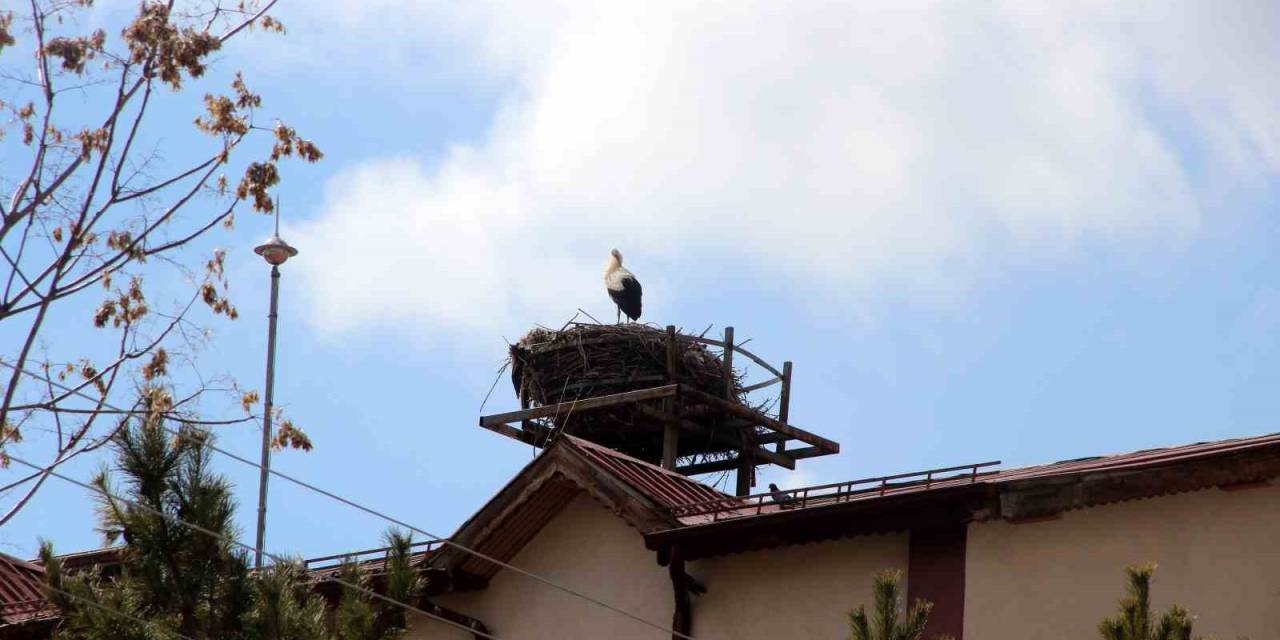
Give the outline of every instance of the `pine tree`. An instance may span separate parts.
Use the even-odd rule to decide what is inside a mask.
[[[281,562],[253,573],[247,553],[230,542],[239,536],[234,523],[235,503],[229,482],[211,469],[211,434],[199,429],[184,426],[175,437],[150,418],[124,427],[112,440],[120,487],[105,469],[92,480],[98,488],[121,499],[98,494],[99,529],[109,543],[123,542],[119,567],[67,574],[48,543],[42,543],[41,558],[46,569],[47,597],[62,611],[62,620],[54,636],[58,640],[171,640],[181,636],[204,640],[391,640],[405,631],[403,608],[345,586],[331,623],[324,599],[314,591],[301,562]],[[384,590],[396,602],[414,602],[420,591],[420,577],[411,566],[410,537],[390,531]],[[359,566],[349,563],[343,567],[342,580],[367,587],[371,580]],[[180,524],[178,520],[199,526],[205,532]]]
[[[408,626],[404,608],[345,585],[334,616],[334,636],[336,640],[392,640],[403,634]],[[388,551],[379,592],[388,599],[402,603],[413,603],[419,599],[422,587],[421,575],[412,567],[411,539],[408,535],[392,530],[385,534]],[[370,589],[376,586],[366,570],[358,564],[348,561],[340,567],[339,576],[342,582]]]
[[[1126,571],[1128,580],[1128,595],[1121,600],[1117,614],[1099,623],[1099,632],[1104,640],[1191,640],[1192,618],[1186,608],[1175,604],[1160,619],[1153,627],[1150,603],[1150,583],[1156,564],[1128,567]]]
[[[933,603],[918,599],[905,613],[905,618],[899,615],[903,600],[900,585],[902,574],[897,570],[887,570],[876,574],[873,586],[874,610],[870,619],[863,604],[850,613],[850,640],[921,640]]]
[[[100,471],[91,482],[103,492],[126,498],[130,503],[98,493],[99,530],[109,544],[124,542],[118,576],[95,573],[65,577],[48,543],[43,546],[42,557],[49,571],[50,597],[65,614],[58,637],[69,640],[109,638],[120,625],[137,626],[86,602],[121,608],[153,623],[148,627],[119,637],[169,638],[179,634],[194,638],[244,638],[244,623],[254,597],[246,555],[227,541],[235,538],[234,504],[229,483],[210,469],[209,433],[186,426],[174,437],[149,418],[126,426],[113,439],[116,469],[124,482],[117,488],[108,470]],[[220,535],[221,539],[180,524],[179,519]],[[74,592],[79,598],[66,597],[58,590]]]

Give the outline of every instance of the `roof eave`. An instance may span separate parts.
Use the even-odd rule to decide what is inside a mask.
[[[679,546],[684,557],[690,559],[857,536],[945,525],[967,520],[972,513],[990,503],[991,487],[983,482],[889,496],[870,500],[845,502],[730,519],[712,523],[678,527],[645,535],[646,547],[662,555],[673,546]]]
[[[873,498],[730,519],[711,523],[678,527],[645,535],[646,546],[662,555],[678,544],[687,559],[854,536],[996,519],[1018,522],[1054,516],[1068,510],[1219,487],[1246,486],[1280,477],[1280,442],[1255,447],[1113,469],[1087,470],[1008,481],[991,480]]]

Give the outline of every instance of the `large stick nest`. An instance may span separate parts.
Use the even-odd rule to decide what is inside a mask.
[[[606,325],[572,324],[559,331],[542,328],[533,329],[510,348],[513,386],[524,407],[546,406],[581,399],[669,385],[667,366],[667,335],[664,330],[641,324]],[[628,403],[611,407],[553,417],[549,422],[563,431],[648,459],[656,459],[661,453],[662,425]],[[744,403],[740,373],[727,374],[722,359],[705,345],[678,335],[676,342],[675,381],[723,398],[728,383],[733,398]],[[698,438],[682,437],[679,449],[680,456],[727,454],[723,446]]]

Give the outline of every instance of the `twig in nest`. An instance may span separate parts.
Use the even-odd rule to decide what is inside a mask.
[[[587,316],[587,317],[592,319],[597,325],[603,324],[596,318],[589,313],[582,309],[578,307],[577,311],[582,314]]]
[[[512,362],[509,358],[498,371],[492,384],[485,396],[480,407],[479,413],[483,416],[484,409],[487,403],[503,374],[511,364]]]

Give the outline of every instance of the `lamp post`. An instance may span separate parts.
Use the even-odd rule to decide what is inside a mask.
[[[259,498],[255,551],[255,568],[262,568],[265,536],[267,489],[269,479],[274,380],[274,370],[279,283],[280,273],[278,267],[299,252],[279,237],[278,226],[278,204],[277,206],[276,231],[268,241],[253,250],[271,265],[271,285],[264,410],[263,422]]]

